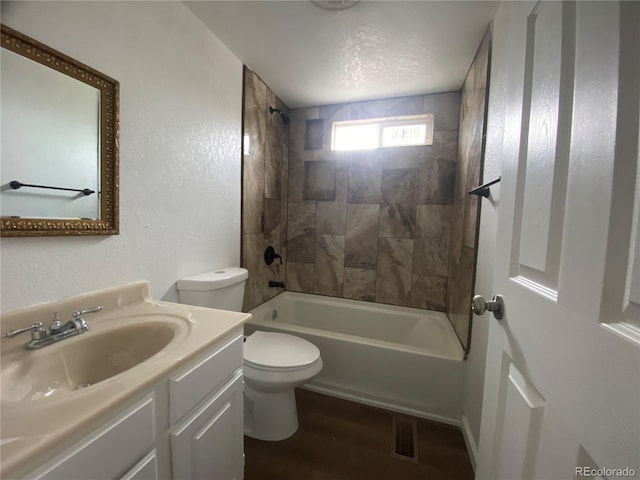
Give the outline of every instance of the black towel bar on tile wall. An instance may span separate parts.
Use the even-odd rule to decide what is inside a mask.
[[[488,197],[490,193],[489,187],[501,181],[501,177],[498,177],[498,178],[492,181],[488,182],[473,189],[468,191],[468,194],[476,195],[484,197]]]
[[[69,191],[76,192],[80,192],[87,196],[96,192],[88,188],[82,189],[76,189],[60,187],[49,186],[32,184],[28,184],[22,183],[16,180],[12,180],[9,184],[12,189],[19,189],[22,187],[26,187],[47,189]]]

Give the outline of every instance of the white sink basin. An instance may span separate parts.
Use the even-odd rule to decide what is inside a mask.
[[[3,402],[20,402],[40,400],[68,395],[116,376],[136,366],[165,349],[178,336],[181,319],[174,317],[162,317],[164,320],[155,320],[138,323],[134,319],[128,318],[129,324],[102,330],[97,328],[86,333],[37,350],[25,350],[21,352],[15,352],[8,358],[3,358],[1,369],[1,398]]]

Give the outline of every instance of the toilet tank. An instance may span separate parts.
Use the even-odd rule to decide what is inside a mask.
[[[179,279],[177,285],[180,303],[204,307],[242,312],[245,283],[249,273],[246,269],[237,267],[227,267],[208,272]]]

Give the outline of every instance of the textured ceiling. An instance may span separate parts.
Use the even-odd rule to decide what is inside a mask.
[[[498,2],[472,1],[362,1],[349,9],[341,11],[324,10],[307,1],[245,1],[194,1],[185,3],[230,49],[242,61],[255,71],[290,108],[456,90],[460,89],[479,43],[495,12]]]

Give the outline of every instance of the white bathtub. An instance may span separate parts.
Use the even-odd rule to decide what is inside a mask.
[[[447,318],[443,313],[307,294],[285,292],[252,310],[252,320],[244,327],[247,335],[257,330],[276,331],[294,334],[312,342],[320,349],[324,365],[322,372],[303,388],[437,421],[459,425],[463,371],[463,351]]]

